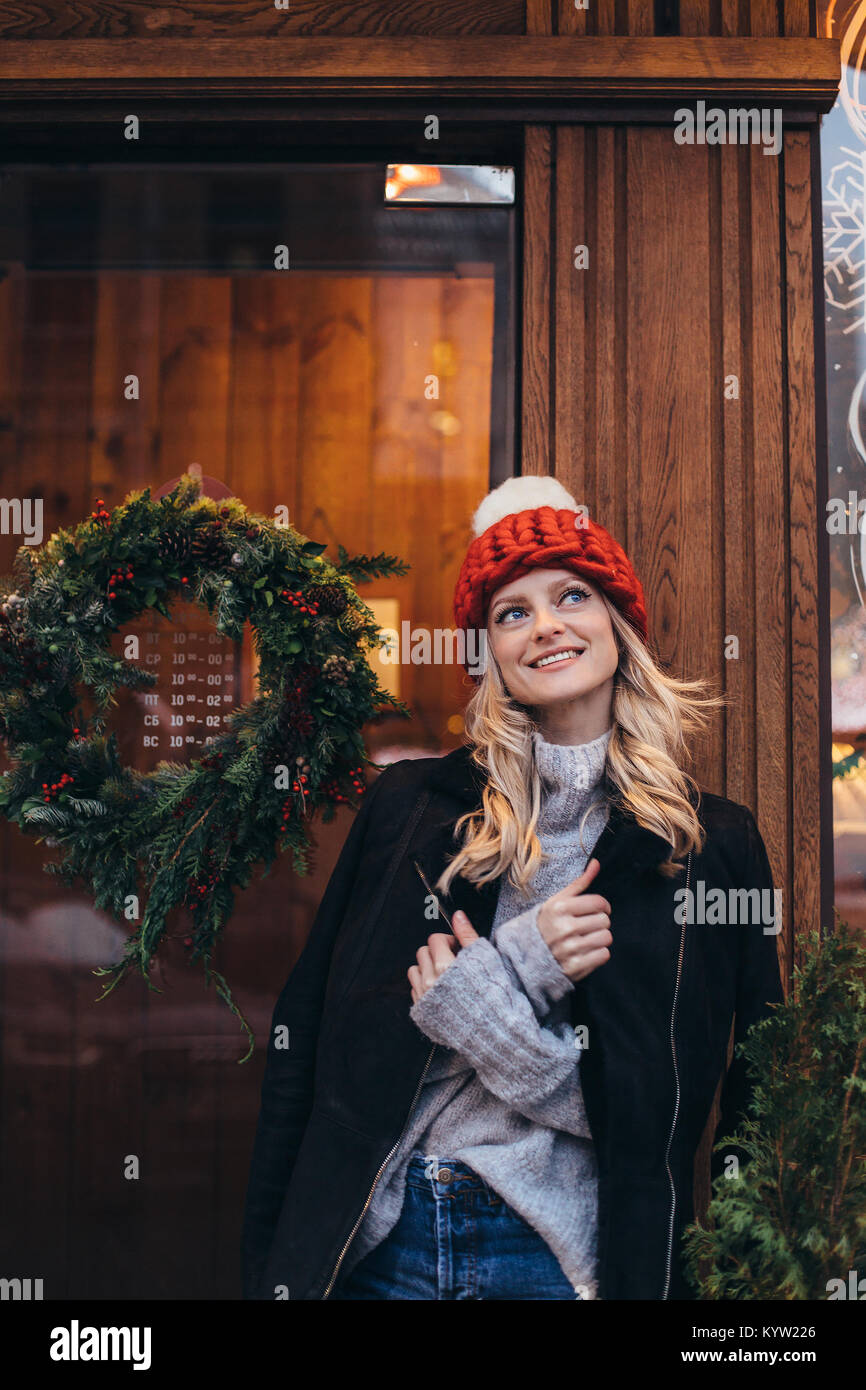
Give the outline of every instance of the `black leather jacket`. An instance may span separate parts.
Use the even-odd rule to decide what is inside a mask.
[[[321,902],[309,939],[275,1005],[247,1192],[242,1241],[242,1281],[244,1298],[324,1299],[330,1296],[379,1176],[400,1140],[433,1050],[411,1018],[407,970],[432,930],[420,869],[431,886],[456,848],[452,835],[457,816],[480,805],[481,776],[464,745],[443,758],[398,761],[386,768],[366,794]],[[589,1045],[580,1062],[583,1092],[598,1159],[598,1278],[600,1299],[690,1298],[678,1255],[682,1229],[692,1219],[693,1160],[725,1065],[731,1023],[736,1013],[735,1041],[782,996],[775,936],[760,925],[683,925],[674,894],[686,878],[666,879],[655,870],[670,846],[614,806],[593,852],[602,865],[591,889],[611,902],[612,958],[574,988],[572,1022],[589,1025]],[[704,791],[697,812],[708,835],[703,854],[689,856],[689,886],[773,889],[767,852],[748,808]],[[443,904],[449,915],[462,906],[478,934],[490,935],[499,883],[477,889],[459,876]],[[746,1109],[750,1088],[742,1061],[736,1057],[725,1079],[719,1135],[729,1132]],[[274,1047],[278,1025],[288,1027],[289,1047]]]

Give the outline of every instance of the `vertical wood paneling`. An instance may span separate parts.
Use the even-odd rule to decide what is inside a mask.
[[[625,457],[628,415],[621,405],[626,397],[628,320],[629,316],[629,266],[620,249],[626,242],[626,131],[613,127],[597,127],[592,145],[594,189],[596,275],[590,277],[590,338],[593,345],[593,417],[588,426],[594,474],[597,513],[607,529],[620,540],[626,537],[628,502],[625,489],[618,485],[618,461]]]
[[[790,631],[791,699],[790,759],[793,853],[790,906],[795,936],[800,937],[821,921],[820,882],[820,841],[816,812],[820,799],[822,761],[817,714],[819,710],[819,594],[815,533],[824,513],[818,502],[815,378],[816,350],[812,292],[814,278],[812,231],[812,206],[811,131],[791,131],[784,136],[784,211],[787,361],[788,489],[790,500]]]
[[[702,784],[754,809],[784,901],[784,931],[779,946],[783,980],[790,975],[793,935],[806,932],[819,918],[819,838],[815,822],[821,767],[818,720],[818,634],[815,355],[812,244],[813,178],[809,134],[793,132],[786,137],[784,233],[780,223],[780,163],[757,148],[677,147],[667,128],[637,127],[623,131],[558,127],[552,201],[555,212],[551,374],[555,473],[623,541],[647,590],[651,629],[663,661],[680,674],[711,677],[730,700],[697,752],[693,772]],[[718,1112],[715,1105],[696,1159],[696,1205],[702,1211],[709,1196],[708,1158]],[[532,284],[526,332],[547,341],[544,288]],[[530,419],[537,400],[548,403],[534,382],[524,401],[528,433],[538,440],[547,421]],[[590,245],[590,274],[572,272],[573,245]],[[726,661],[724,642],[736,635],[740,655]],[[545,203],[536,178],[532,187],[535,211]],[[739,398],[725,399],[726,381],[738,382]]]
[[[779,33],[779,23],[778,0],[748,0],[748,18],[749,28],[747,32],[753,37],[776,37]]]
[[[445,343],[456,345],[459,353],[452,376],[446,378],[441,406],[461,424],[455,435],[441,434],[436,470],[430,479],[422,480],[418,492],[418,524],[424,534],[421,564],[417,565],[413,605],[413,621],[434,625],[439,614],[451,614],[455,575],[472,538],[469,520],[490,478],[490,358],[494,327],[493,281],[479,278],[444,283],[441,332]],[[435,712],[462,709],[472,685],[460,669],[446,664],[428,672],[424,692],[416,688],[416,697],[424,715],[433,689],[438,691]],[[442,524],[437,530],[429,526],[430,511],[438,505],[434,493],[442,499]],[[437,725],[430,732],[444,743],[445,727]],[[424,401],[421,408],[434,410],[437,403]],[[471,430],[464,428],[469,419],[477,426]]]
[[[523,282],[523,315],[521,422],[521,472],[534,474],[554,472],[551,405],[552,371],[550,336],[552,308],[551,261],[551,227],[553,187],[551,159],[551,134],[548,126],[527,125],[525,129]]]
[[[584,35],[591,32],[590,23],[590,14],[593,9],[597,10],[597,6],[591,3],[587,8],[579,10],[575,8],[574,0],[555,0],[557,11],[557,33],[561,36],[567,36]]]
[[[628,494],[627,550],[635,557],[650,609],[650,627],[662,660],[682,670],[715,672],[719,657],[718,553],[712,530],[708,417],[710,405],[707,352],[709,312],[708,277],[707,148],[675,145],[669,128],[629,130],[627,140],[628,245],[620,249],[628,261],[628,378],[626,402],[628,433],[625,461],[620,462],[618,483]]]
[[[654,13],[654,0],[627,0],[627,32],[629,36],[653,36],[655,32]]]
[[[553,361],[555,410],[554,429],[556,475],[578,500],[584,500],[595,481],[595,472],[588,478],[585,451],[585,430],[592,358],[586,349],[585,326],[588,288],[593,279],[597,240],[591,227],[592,209],[584,197],[586,128],[582,126],[560,127],[557,133],[555,254],[552,269],[556,325]],[[574,264],[576,247],[586,245],[589,253],[589,269],[577,269]],[[566,190],[566,196],[558,196],[559,190]]]
[[[617,0],[596,0],[592,13],[596,25],[589,31],[599,36],[612,36],[618,33],[617,24]]]
[[[790,671],[788,516],[787,415],[784,398],[787,387],[783,345],[784,311],[781,250],[779,243],[779,159],[765,156],[760,147],[748,146],[744,151],[748,162],[750,186],[749,238],[751,265],[751,373],[744,386],[753,398],[753,438],[751,520],[755,541],[753,605],[756,617],[755,670],[755,734],[757,758],[755,787],[750,800],[768,850],[777,886],[783,889],[787,916],[791,907],[790,740],[791,698]]]
[[[718,6],[710,0],[679,0],[679,36],[717,35],[721,27],[718,15]]]
[[[811,37],[812,32],[809,0],[782,0],[783,36]]]
[[[5,266],[5,273],[0,280],[0,360],[3,364],[0,379],[0,477],[4,496],[24,496],[21,479],[21,454],[18,448],[20,398],[23,363],[22,340],[19,326],[24,320],[27,288],[23,265],[14,264]],[[4,539],[0,542],[4,547],[2,570],[6,571],[18,542]]]
[[[555,32],[553,26],[553,13],[557,0],[526,0],[525,11],[525,34],[530,35],[551,35]]]
[[[351,535],[353,544],[369,552],[380,494],[374,494],[370,449],[363,447],[372,414],[371,289],[369,277],[306,276],[296,282],[303,327],[300,345],[298,394],[298,429],[303,451],[297,526],[307,534],[315,534],[325,516],[331,533],[320,540]],[[346,452],[342,468],[334,468],[334,440],[341,440]],[[358,494],[370,496],[371,506],[357,509]],[[352,477],[352,488],[346,488],[347,473]]]
[[[104,498],[108,506],[118,505],[127,491],[152,485],[154,448],[159,439],[159,277],[117,273],[98,276],[92,390],[93,416],[91,451],[91,484],[95,494]],[[139,399],[126,400],[125,381],[131,374],[138,378]]]
[[[225,481],[251,508],[272,516],[277,505],[287,505],[291,521],[296,524],[301,473],[300,460],[298,383],[299,379],[299,308],[297,302],[298,279],[293,275],[245,275],[235,279],[232,294],[230,418]]]
[[[751,388],[751,341],[745,329],[750,316],[751,286],[748,240],[748,176],[747,151],[740,147],[720,147],[713,161],[719,185],[716,274],[720,300],[720,327],[721,349],[716,393],[721,403],[721,457],[718,462],[722,488],[725,618],[722,639],[736,638],[739,654],[723,661],[724,691],[730,702],[724,713],[726,794],[736,801],[750,804],[754,793],[755,745],[755,664],[756,618],[752,587],[755,562],[753,529],[750,522],[753,392]],[[736,381],[738,394],[734,399],[726,395],[726,383]]]
[[[194,461],[200,464],[204,474],[223,480],[227,465],[229,405],[229,350],[231,282],[230,278],[187,274],[164,277],[160,322],[161,337],[160,442],[157,475],[162,483],[184,472]]]

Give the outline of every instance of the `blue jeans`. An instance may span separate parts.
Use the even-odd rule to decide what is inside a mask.
[[[416,1152],[409,1160],[404,1201],[399,1221],[386,1238],[358,1263],[332,1297],[348,1300],[482,1300],[573,1300],[578,1296],[545,1240],[468,1166],[441,1157],[432,1162]]]

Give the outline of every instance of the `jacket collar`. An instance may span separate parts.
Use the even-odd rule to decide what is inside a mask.
[[[431,884],[444,868],[448,858],[458,847],[453,838],[454,823],[460,815],[481,805],[486,774],[473,762],[469,745],[462,745],[450,753],[434,761],[426,783],[431,795],[412,852]],[[598,888],[599,883],[609,884],[613,875],[638,873],[666,858],[670,850],[669,842],[637,821],[614,800],[610,808],[608,820],[592,852],[600,863],[600,869],[591,889],[609,895],[607,887]],[[494,883],[476,891],[494,900],[499,887]],[[457,906],[458,886],[467,882],[459,878],[452,882],[454,901]]]

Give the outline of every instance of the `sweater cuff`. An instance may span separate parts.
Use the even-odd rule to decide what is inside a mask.
[[[474,1015],[478,1027],[477,1011],[483,1006],[485,978],[491,966],[496,964],[496,951],[488,939],[483,937],[468,946],[461,948],[452,964],[410,1009],[410,1018],[431,1040],[459,1052],[462,1043],[470,1040],[474,1030],[469,1025]]]
[[[537,920],[542,903],[537,903],[522,913],[499,926],[495,934],[495,948],[504,956],[519,978],[522,987],[536,1012],[549,1012],[550,1008],[574,988],[574,984],[561,968],[541,934]]]

